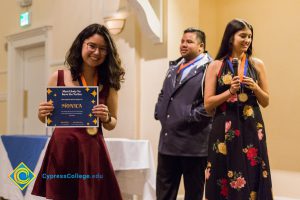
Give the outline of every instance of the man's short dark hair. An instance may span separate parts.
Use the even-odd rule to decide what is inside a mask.
[[[205,51],[206,43],[206,37],[204,32],[199,29],[192,27],[190,27],[184,30],[184,34],[187,33],[196,33],[196,36],[200,43],[202,42],[204,45],[204,49]]]

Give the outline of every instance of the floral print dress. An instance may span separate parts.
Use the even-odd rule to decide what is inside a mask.
[[[207,168],[205,173],[206,177],[206,200],[213,200],[272,200],[272,188],[269,163],[267,151],[265,127],[256,97],[250,89],[244,87],[243,92],[247,94],[248,100],[244,102],[239,101],[236,94],[234,95],[216,109],[211,133],[209,141],[208,161]],[[219,94],[229,89],[231,79],[233,75],[228,63],[224,60],[218,76],[216,93]],[[246,76],[251,77],[257,82],[257,73],[250,61]]]

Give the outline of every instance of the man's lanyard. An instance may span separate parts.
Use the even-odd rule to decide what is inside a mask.
[[[182,70],[182,72],[189,67],[195,63],[201,60],[202,58],[203,60],[204,55],[202,55],[202,56],[197,59],[198,58],[196,58],[189,62],[185,64],[182,63],[178,69],[177,72],[177,74],[181,72]]]

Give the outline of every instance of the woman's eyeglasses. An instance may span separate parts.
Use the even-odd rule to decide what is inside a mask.
[[[100,47],[95,44],[91,42],[87,42],[86,45],[87,43],[87,47],[88,51],[92,52],[96,52],[97,48],[98,49],[100,54],[102,55],[106,55],[107,53],[107,48],[102,46],[100,46]]]

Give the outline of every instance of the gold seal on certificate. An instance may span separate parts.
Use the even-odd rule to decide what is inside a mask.
[[[238,99],[242,102],[246,102],[248,99],[248,95],[245,93],[241,93],[238,95]]]
[[[89,127],[91,128],[86,128],[86,132],[90,135],[92,135],[92,136],[97,134],[98,132],[98,128],[96,127]]]

